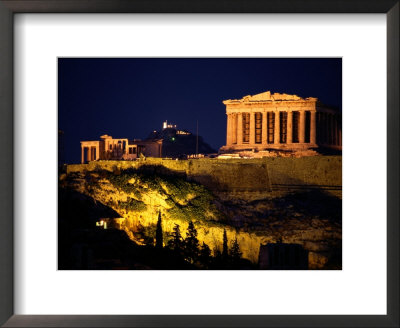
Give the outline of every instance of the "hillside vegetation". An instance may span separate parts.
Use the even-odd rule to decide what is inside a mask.
[[[225,193],[223,198],[212,192],[203,185],[193,181],[189,181],[183,176],[160,172],[151,167],[142,167],[137,169],[122,170],[118,168],[113,171],[97,170],[82,172],[73,172],[60,177],[60,188],[73,190],[91,198],[116,212],[120,218],[118,228],[126,232],[129,238],[140,245],[154,239],[158,214],[161,210],[164,241],[170,237],[176,224],[180,225],[183,236],[187,232],[188,223],[192,221],[197,229],[199,241],[208,245],[214,254],[222,251],[223,234],[225,229],[229,242],[237,240],[243,257],[257,264],[260,244],[281,240],[286,243],[299,243],[309,251],[309,268],[314,269],[341,268],[341,200],[320,190],[300,192],[280,197],[264,197],[247,202],[237,193],[230,196]]]

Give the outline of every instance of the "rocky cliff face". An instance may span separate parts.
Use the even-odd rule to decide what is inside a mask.
[[[293,243],[300,244],[309,251],[309,269],[341,268],[341,199],[321,189],[307,190],[296,190],[280,195],[271,192],[271,185],[263,192],[252,193],[247,191],[224,192],[212,191],[203,185],[173,172],[161,172],[150,166],[143,166],[139,168],[122,170],[118,168],[108,170],[77,171],[61,176],[59,185],[63,188],[70,188],[90,197],[118,213],[121,218],[118,222],[118,228],[124,230],[131,239],[139,243],[144,241],[144,234],[151,239],[155,234],[155,228],[159,210],[162,214],[162,223],[164,234],[164,241],[168,239],[175,224],[180,225],[183,236],[185,236],[189,221],[193,221],[197,230],[200,242],[204,242],[214,251],[222,249],[223,230],[227,230],[228,241],[237,240],[244,257],[257,264],[260,245],[281,240],[285,243]]]

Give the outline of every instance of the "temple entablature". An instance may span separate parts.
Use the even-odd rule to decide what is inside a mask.
[[[296,95],[291,95],[283,93],[284,94],[278,93],[273,93],[272,95],[271,91],[267,91],[262,93],[254,95],[247,95],[240,99],[229,99],[222,102],[226,105],[238,103],[259,102],[266,102],[289,101],[309,101],[316,102],[318,98],[310,97],[309,97],[305,99],[300,97]]]

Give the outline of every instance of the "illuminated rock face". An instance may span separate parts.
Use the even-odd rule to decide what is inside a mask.
[[[341,247],[341,199],[320,189],[314,192],[310,190],[291,196],[294,192],[298,192],[300,177],[303,184],[313,182],[314,188],[317,181],[312,175],[308,179],[305,173],[318,174],[318,170],[333,172],[318,177],[321,186],[341,184],[333,171],[341,162],[336,157],[326,158],[321,163],[320,158],[281,159],[264,161],[251,160],[245,164],[253,163],[255,173],[246,175],[246,185],[251,186],[253,182],[256,188],[240,188],[235,177],[240,173],[240,169],[234,169],[235,174],[224,173],[222,178],[225,182],[223,190],[211,190],[198,182],[206,181],[207,172],[219,173],[206,159],[202,165],[198,159],[191,164],[186,161],[175,161],[165,164],[168,168],[168,176],[158,167],[152,167],[146,159],[147,166],[137,166],[132,170],[133,162],[98,162],[97,166],[91,165],[76,167],[63,179],[62,183],[90,196],[113,209],[123,218],[117,227],[126,232],[131,239],[141,243],[139,232],[143,228],[150,236],[154,235],[159,209],[162,213],[162,225],[166,241],[175,224],[179,224],[184,237],[190,220],[194,222],[200,242],[204,242],[213,250],[222,249],[223,231],[226,230],[229,242],[236,238],[244,257],[257,264],[260,244],[274,243],[281,238],[284,243],[301,244],[309,253],[309,267],[313,269],[327,267],[332,251]],[[259,183],[261,171],[266,169],[261,163],[266,164],[271,173],[268,178],[270,182],[264,184],[264,191]],[[287,182],[293,183],[290,192],[279,190],[280,186],[288,187]],[[186,175],[185,168],[192,170],[190,175]],[[203,179],[192,179],[196,174]],[[226,160],[222,164],[226,169]],[[251,171],[251,167],[247,167],[247,171]],[[235,166],[235,160],[230,165]],[[229,182],[230,178],[236,181]]]
[[[226,145],[221,148],[220,152],[228,152],[246,150],[301,150],[321,147],[341,150],[342,144],[341,113],[337,110],[325,106],[318,102],[317,98],[310,97],[305,99],[295,95],[272,93],[269,91],[251,96],[246,96],[240,99],[222,101],[226,106],[227,124]]]

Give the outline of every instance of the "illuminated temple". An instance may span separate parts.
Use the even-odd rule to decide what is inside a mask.
[[[272,93],[268,91],[251,96],[246,96],[241,99],[228,100],[222,101],[226,106],[227,124],[226,145],[221,148],[222,152],[245,150],[302,150],[314,148],[328,148],[342,150],[342,135],[341,112],[335,109],[324,106],[315,97],[303,98],[295,95]]]
[[[81,141],[81,163],[85,163],[97,160],[133,160],[137,158],[142,154],[147,157],[161,157],[162,151],[162,140],[143,140],[137,139],[131,140],[124,138],[116,139],[108,135],[101,135],[100,140],[88,141]]]

